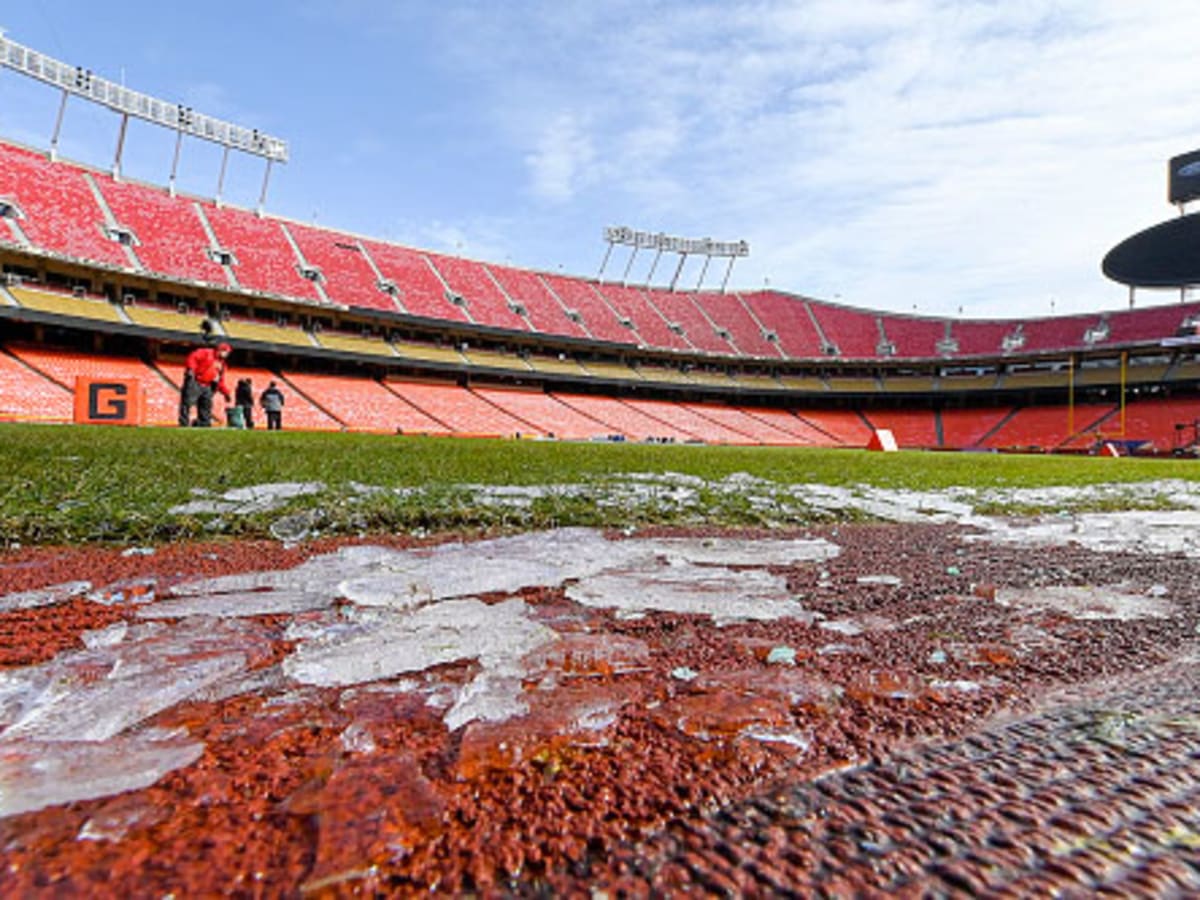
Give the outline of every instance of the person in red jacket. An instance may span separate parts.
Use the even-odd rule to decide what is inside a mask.
[[[202,347],[191,352],[186,359],[183,385],[181,390],[178,421],[179,426],[211,427],[212,423],[213,392],[220,392],[228,402],[232,397],[224,381],[227,356],[232,352],[229,344],[221,343],[216,348]],[[196,420],[191,420],[190,415],[193,405],[196,410]]]

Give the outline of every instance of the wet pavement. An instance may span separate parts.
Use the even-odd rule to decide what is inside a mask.
[[[501,895],[783,894],[845,896],[1067,895],[1184,896],[1200,890],[1200,693],[1200,558],[1167,534],[1181,523],[1145,517],[1107,528],[1103,546],[1072,539],[1071,521],[862,525],[785,530],[664,529],[611,535],[579,528],[470,541],[233,542],[139,551],[44,549],[0,556],[0,893],[4,896],[328,896],[438,892]]]

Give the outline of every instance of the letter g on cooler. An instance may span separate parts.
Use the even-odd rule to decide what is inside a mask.
[[[127,417],[129,387],[124,383],[91,382],[88,386],[88,419],[94,421],[122,421]]]

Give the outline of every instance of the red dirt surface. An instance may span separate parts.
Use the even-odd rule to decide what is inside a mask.
[[[398,680],[341,688],[284,685],[219,700],[182,702],[144,725],[183,729],[206,748],[199,760],[146,789],[0,818],[0,896],[343,896],[378,893],[584,894],[593,891],[774,893],[804,877],[857,889],[964,891],[981,866],[955,856],[958,883],[923,857],[894,871],[886,885],[867,876],[875,863],[859,847],[887,812],[868,790],[838,794],[839,814],[858,823],[840,865],[826,854],[804,857],[781,797],[849,767],[875,767],[934,742],[954,741],[982,729],[996,714],[1032,714],[1046,691],[1161,666],[1193,648],[1200,605],[1193,592],[1200,570],[1195,560],[961,544],[951,526],[848,526],[811,532],[842,547],[839,558],[782,569],[807,609],[864,626],[858,635],[791,620],[715,626],[708,617],[653,613],[632,620],[575,607],[559,588],[522,591],[538,620],[565,635],[540,664],[558,686],[550,693],[528,686],[529,713],[502,723],[479,721],[449,733],[439,714]],[[29,548],[0,555],[0,595],[86,578],[100,585],[152,575],[163,585],[174,579],[292,566],[339,543],[324,541],[286,550],[272,541],[165,546],[146,556],[92,548]],[[130,606],[104,606],[79,598],[58,605],[0,614],[0,673],[80,648],[82,632],[135,616]],[[1164,585],[1177,608],[1167,619],[1085,620],[1047,611],[1020,615],[993,603],[997,586],[1119,584],[1136,593]],[[252,665],[265,673],[293,647],[283,636],[288,617],[260,616],[273,648]],[[475,664],[439,666],[439,682],[466,683]],[[1064,869],[1049,881],[1058,886],[1096,885]],[[858,583],[860,575],[896,575],[901,586]],[[795,665],[767,662],[778,646],[794,650]],[[775,798],[764,819],[748,814],[757,798]],[[736,840],[710,824],[736,817]],[[930,790],[939,782],[936,763],[921,775]],[[782,884],[753,874],[784,871]],[[404,546],[410,541],[372,539],[364,543]]]

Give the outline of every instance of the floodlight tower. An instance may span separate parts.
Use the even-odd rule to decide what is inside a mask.
[[[149,96],[98,76],[90,69],[65,63],[11,40],[0,29],[0,66],[60,89],[61,98],[49,149],[51,160],[56,156],[68,100],[72,95],[115,111],[121,118],[112,170],[113,178],[119,180],[128,125],[131,116],[173,130],[178,134],[168,189],[174,193],[183,137],[187,135],[214,143],[225,149],[215,197],[219,205],[230,151],[234,150],[265,159],[266,165],[258,207],[260,215],[264,209],[272,164],[288,161],[288,145],[284,140],[198,112],[185,105]]]
[[[673,292],[676,288],[688,255],[704,255],[706,259],[694,290],[700,291],[710,263],[713,257],[729,257],[729,262],[720,290],[724,294],[736,258],[749,256],[749,245],[747,241],[715,241],[710,238],[687,238],[656,232],[638,231],[626,226],[607,226],[603,232],[603,238],[608,245],[597,279],[602,278],[615,245],[629,246],[633,248],[626,265],[622,281],[627,283],[630,269],[640,249],[652,249],[657,251],[645,284],[648,288],[663,252],[679,254],[679,259],[668,289]]]

